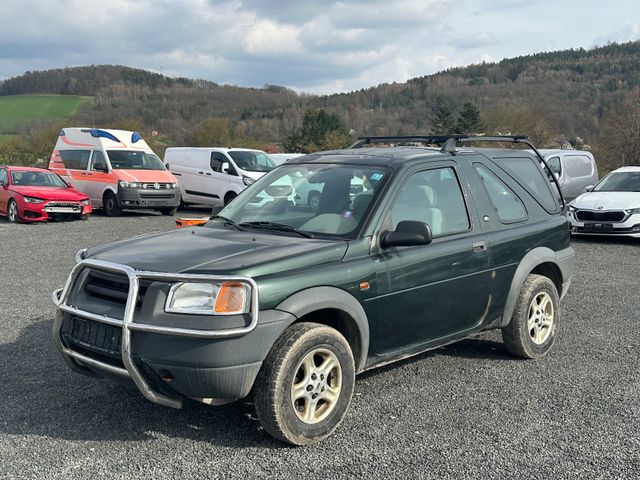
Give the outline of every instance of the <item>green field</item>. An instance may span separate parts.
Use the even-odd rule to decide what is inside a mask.
[[[61,118],[68,118],[74,115],[80,106],[84,103],[90,100],[90,97],[68,95],[12,95],[12,96],[0,96],[0,133],[13,133],[16,127],[27,122],[42,120],[49,120]]]

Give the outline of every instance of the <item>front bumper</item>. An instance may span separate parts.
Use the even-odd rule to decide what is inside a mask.
[[[575,213],[570,212],[569,217],[572,235],[617,236],[623,236],[640,238],[640,214],[628,215],[621,221],[617,222],[609,221],[581,221],[577,219]]]
[[[142,272],[127,267],[94,260],[84,260],[74,268],[64,289],[55,291],[52,298],[58,308],[53,329],[53,342],[62,353],[68,366],[77,371],[127,379],[133,382],[144,396],[150,401],[175,408],[181,408],[184,396],[207,402],[235,400],[246,396],[252,387],[261,365],[276,338],[295,319],[288,313],[272,310],[258,312],[257,288],[251,279],[244,277],[230,277]],[[249,323],[245,326],[222,329],[177,328],[163,325],[164,321],[153,323],[143,323],[133,317],[136,310],[140,280],[187,281],[209,281],[232,280],[249,282],[252,287],[251,313]],[[77,277],[86,268],[126,274],[129,280],[129,291],[123,318],[94,313],[68,304],[67,299]],[[182,316],[176,314],[176,323],[181,324]]]
[[[22,220],[37,222],[66,217],[80,217],[91,214],[92,210],[91,205],[85,205],[79,202],[68,202],[46,201],[38,204],[23,202],[19,206],[19,215]]]
[[[119,207],[124,208],[170,208],[177,207],[180,202],[180,188],[165,189],[167,188],[160,189],[150,188],[145,189],[135,188],[119,188],[116,195]]]

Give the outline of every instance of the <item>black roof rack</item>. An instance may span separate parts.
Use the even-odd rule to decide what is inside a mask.
[[[358,137],[358,141],[351,146],[352,149],[358,148],[362,148],[367,145],[372,145],[378,143],[418,143],[416,142],[441,145],[441,152],[456,155],[456,147],[458,144],[469,143],[489,142],[516,143],[527,145],[536,155],[547,170],[547,175],[552,179],[556,186],[560,196],[564,209],[566,205],[558,180],[549,167],[544,158],[526,135],[507,135],[491,136],[460,134],[452,134],[448,135],[421,135],[399,136],[368,136]]]

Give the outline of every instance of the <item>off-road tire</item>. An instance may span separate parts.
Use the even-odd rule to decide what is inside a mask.
[[[171,216],[175,215],[176,211],[177,211],[177,207],[166,207],[168,208],[163,208],[159,209],[160,213],[164,216]]]
[[[307,203],[311,208],[314,212],[318,210],[321,196],[320,192],[314,191],[313,191],[309,193]]]
[[[117,200],[116,195],[109,191],[104,194],[103,201],[103,211],[107,217],[117,217],[121,215],[122,211],[118,204]]]
[[[559,296],[555,284],[547,277],[535,274],[530,274],[521,288],[510,323],[502,329],[502,336],[505,347],[511,354],[527,359],[539,358],[547,354],[555,340],[560,319]],[[538,344],[533,340],[529,325],[530,309],[535,298],[541,295],[545,297],[545,293],[549,297],[553,308],[553,319],[549,334],[543,342]]]
[[[352,351],[347,341],[337,330],[320,324],[305,322],[289,326],[276,341],[266,358],[256,381],[254,393],[254,403],[258,417],[264,429],[275,438],[294,445],[303,445],[319,442],[333,433],[342,420],[350,404],[355,382],[355,364]],[[303,422],[294,410],[294,406],[291,398],[293,381],[301,361],[316,349],[328,350],[338,359],[342,374],[340,392],[333,408],[325,418],[313,424]]]

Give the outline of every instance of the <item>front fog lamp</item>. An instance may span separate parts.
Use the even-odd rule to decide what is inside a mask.
[[[165,310],[170,313],[178,313],[208,315],[226,315],[247,313],[249,309],[250,289],[249,285],[241,282],[228,281],[219,283],[206,283],[202,282],[180,283],[173,285],[166,302]]]

